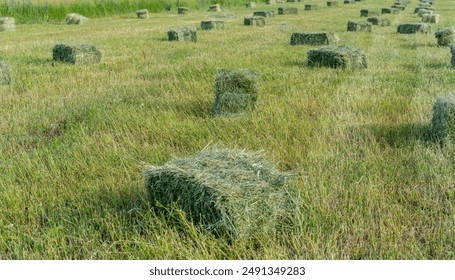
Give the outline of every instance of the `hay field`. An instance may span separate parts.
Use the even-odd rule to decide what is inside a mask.
[[[198,43],[167,41],[166,31],[174,26],[196,26],[214,14],[201,10],[178,16],[176,10],[151,14],[148,20],[137,19],[135,13],[92,19],[85,25],[65,25],[64,21],[17,25],[15,31],[1,33],[0,58],[13,66],[14,84],[0,88],[0,259],[455,259],[455,145],[447,142],[443,147],[429,137],[432,106],[435,98],[455,91],[455,78],[449,47],[439,47],[433,34],[400,35],[395,32],[397,24],[419,21],[414,12],[415,0],[399,15],[382,15],[391,20],[391,26],[373,26],[372,32],[346,32],[348,19],[360,20],[360,9],[380,9],[392,5],[393,1],[369,0],[327,8],[325,1],[314,0],[319,10],[304,12],[304,3],[281,4],[300,8],[297,15],[275,15],[265,27],[243,26],[243,19],[255,10],[276,9],[281,5],[258,4],[257,8],[231,7],[221,14],[233,14],[224,30],[198,31]],[[228,241],[203,232],[186,220],[179,208],[157,213],[150,209],[143,174],[148,165],[160,166],[174,157],[186,157],[214,144],[261,152],[282,171],[292,171],[303,207],[292,231],[279,238],[264,236],[254,242],[242,240]],[[261,86],[256,110],[246,117],[212,117],[216,74],[218,68],[248,68],[261,73]],[[307,51],[316,47],[303,45],[290,46],[292,32],[336,32],[340,38],[339,43],[364,50],[368,61],[368,69],[351,70],[305,67]],[[103,62],[91,65],[69,65],[52,62],[52,47],[59,43],[97,45],[103,52]],[[438,0],[434,7],[441,17],[432,29],[455,25],[455,5],[450,0]]]

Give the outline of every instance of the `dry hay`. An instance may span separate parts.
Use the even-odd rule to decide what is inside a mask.
[[[66,23],[69,24],[83,24],[87,22],[88,20],[88,18],[83,16],[76,13],[71,13],[67,15],[66,19]]]
[[[189,220],[206,231],[214,233],[218,237],[226,237],[230,239],[253,239],[258,235],[264,234],[273,238],[285,233],[292,225],[292,220],[298,212],[297,192],[290,182],[290,175],[280,171],[272,164],[267,161],[262,154],[249,152],[242,150],[211,148],[202,151],[194,155],[183,158],[176,158],[159,167],[153,166],[144,171],[145,183],[151,205],[158,211],[167,208],[177,207],[184,212]]]
[[[347,31],[355,32],[356,31],[362,31],[371,32],[372,28],[372,24],[366,21],[353,21],[349,20],[348,23],[347,27]]]
[[[191,10],[187,7],[178,7],[178,14],[188,14],[190,11]]]
[[[442,28],[438,29],[435,33],[435,38],[436,36],[438,46],[448,46],[451,44],[455,43],[455,26],[451,26],[451,27]]]
[[[209,10],[207,11],[213,12],[217,12],[221,11],[221,5],[219,4],[214,4],[209,6]]]
[[[318,7],[317,4],[305,4],[304,6],[304,10],[317,10]]]
[[[0,85],[8,85],[12,83],[13,77],[12,69],[10,65],[3,61],[0,61]]]
[[[382,14],[399,14],[400,10],[395,8],[383,8],[381,11]]]
[[[253,14],[253,16],[259,16],[268,18],[275,17],[275,15],[274,11],[268,10],[265,10],[261,11],[255,11]]]
[[[136,14],[139,19],[148,19],[149,17],[149,13],[147,9],[140,9],[142,10],[138,10],[137,9]]]
[[[258,72],[248,69],[234,69],[230,70],[226,69],[219,69],[215,81],[215,100],[213,110],[214,115],[235,115],[255,108],[259,92],[259,83],[260,75]]]
[[[335,44],[337,43],[339,39],[337,35],[337,34],[330,32],[317,32],[313,33],[294,33],[291,35],[290,44],[293,45],[328,45]]]
[[[195,27],[189,26],[183,26],[185,27],[173,28],[166,32],[168,36],[168,41],[182,41],[197,42],[197,30]]]
[[[431,27],[429,24],[425,23],[407,23],[403,24],[399,24],[397,28],[397,33],[401,34],[405,34],[424,33],[430,33],[431,31]]]
[[[316,66],[321,66],[334,68],[353,69],[360,69],[367,68],[367,64],[366,55],[359,49],[354,48],[345,46],[336,46],[330,45],[317,49],[308,51],[307,56],[308,56],[307,65],[311,67]]]
[[[244,25],[249,26],[265,26],[266,24],[266,18],[261,16],[252,16],[250,17],[245,17],[244,20]]]
[[[434,136],[439,139],[443,141],[449,139],[455,142],[455,94],[449,94],[451,95],[441,96],[437,97],[434,103],[433,108],[433,114],[431,124],[432,131]]]
[[[53,60],[70,64],[76,64],[78,65],[99,63],[102,58],[102,52],[96,46],[90,45],[76,45],[58,44],[53,47]]]
[[[327,4],[327,6],[338,6],[338,1],[328,1]]]
[[[15,23],[15,19],[10,17],[0,17],[0,31],[10,31],[15,30],[16,26]]]
[[[374,17],[370,17],[366,20],[373,25],[384,26],[390,26],[390,20],[389,20],[385,18]]]
[[[246,3],[245,6],[248,8],[255,8],[256,7],[256,3],[254,2],[248,2],[250,3]]]
[[[201,28],[202,30],[219,29],[225,29],[225,28],[226,25],[224,21],[216,20],[210,20],[206,21],[201,21]]]
[[[440,18],[439,14],[426,14],[422,16],[421,21],[425,23],[438,23],[439,21],[439,16]]]
[[[298,9],[295,7],[279,7],[278,10],[278,14],[282,15],[291,14],[296,14],[298,13]]]

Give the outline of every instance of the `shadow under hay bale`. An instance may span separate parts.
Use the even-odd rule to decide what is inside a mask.
[[[259,81],[260,75],[258,72],[248,69],[237,69],[231,70],[223,69],[219,69],[215,81],[215,99],[213,107],[213,115],[235,115],[255,108],[259,93]]]
[[[275,15],[274,11],[268,10],[264,11],[255,11],[253,14],[253,16],[259,16],[267,18],[271,18],[276,16]]]
[[[325,4],[327,4],[327,6],[338,6],[338,1],[329,1]]]
[[[278,9],[278,14],[283,15],[292,14],[296,14],[298,13],[298,9],[295,7],[281,7],[279,8]]]
[[[339,39],[337,35],[337,34],[330,32],[314,32],[310,33],[294,33],[291,35],[290,44],[293,45],[330,45],[335,44],[337,43]]]
[[[320,66],[333,68],[356,69],[360,69],[367,68],[367,64],[366,55],[359,49],[349,47],[345,46],[328,46],[313,50],[309,50],[307,54],[308,57],[307,64],[309,67]]]
[[[362,31],[371,32],[372,28],[372,24],[366,21],[353,21],[349,20],[347,26],[347,31],[354,32],[358,31]]]
[[[226,25],[224,21],[216,20],[210,20],[206,21],[201,21],[201,29],[204,30],[209,30],[213,29],[218,30],[225,29],[225,27]]]
[[[180,41],[197,42],[197,31],[195,27],[190,26],[187,26],[183,27],[170,29],[167,33],[168,37],[168,41]]]
[[[438,23],[439,21],[439,16],[440,18],[439,14],[424,14],[421,19],[422,22],[427,23]]]
[[[399,10],[395,8],[383,8],[381,11],[382,14],[399,14]]]
[[[3,31],[10,31],[15,30],[16,26],[15,23],[15,19],[10,17],[0,17],[0,32]]]
[[[149,13],[147,9],[140,9],[142,10],[138,10],[137,9],[136,14],[139,19],[148,19],[149,17]]]
[[[219,237],[225,236],[230,239],[254,239],[258,233],[276,237],[286,232],[292,225],[292,219],[297,212],[296,191],[289,183],[289,174],[278,171],[275,166],[271,164],[260,154],[228,149],[218,149],[212,148],[188,157],[175,159],[160,167],[152,167],[144,171],[146,187],[151,205],[157,209],[164,207],[169,208],[176,206],[186,213],[187,217],[195,224]]]
[[[304,6],[304,10],[317,10],[318,7],[317,4],[305,4]]]
[[[221,11],[221,5],[219,4],[214,4],[209,6],[209,10],[207,11],[213,12],[217,12]]]
[[[266,24],[266,18],[261,16],[252,16],[250,17],[245,17],[244,20],[244,25],[247,26],[265,26]]]
[[[76,45],[56,44],[53,49],[53,60],[70,64],[74,64],[78,65],[99,63],[102,58],[102,53],[96,46],[90,45]]]
[[[431,31],[431,27],[429,24],[425,23],[407,23],[403,24],[399,24],[397,28],[397,33],[402,34],[406,34],[425,33],[430,33]]]
[[[188,14],[190,11],[190,9],[186,7],[178,7],[178,14]]]
[[[433,106],[433,114],[431,124],[432,131],[435,138],[444,141],[448,139],[455,141],[455,94],[449,94],[451,95],[437,97]]]
[[[74,24],[78,25],[86,23],[88,20],[88,18],[83,16],[76,13],[71,13],[67,15],[66,19],[66,23],[69,24]]]
[[[371,17],[367,19],[367,22],[371,23],[372,25],[385,26],[390,26],[390,21],[388,19],[384,18],[375,17]]]
[[[453,26],[449,27],[443,28],[438,29],[435,33],[435,38],[436,36],[438,46],[448,46],[451,44],[455,43],[455,27]]]
[[[12,69],[10,65],[3,61],[0,61],[0,85],[8,85],[12,83],[13,78]]]

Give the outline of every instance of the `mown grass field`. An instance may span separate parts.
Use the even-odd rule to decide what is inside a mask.
[[[152,14],[148,20],[138,20],[134,13],[102,18],[94,18],[84,25],[67,25],[62,22],[46,22],[18,25],[15,31],[1,33],[0,58],[13,66],[14,85],[0,87],[0,259],[455,259],[455,145],[448,143],[442,147],[429,137],[432,105],[436,96],[454,92],[455,76],[450,64],[450,48],[438,47],[433,34],[396,35],[397,23],[419,21],[413,10],[418,1],[413,1],[400,15],[384,15],[393,23],[387,27],[374,27],[372,33],[346,32],[347,19],[360,19],[360,8],[378,9],[392,5],[393,1],[370,0],[326,8],[325,1],[314,0],[319,6],[318,11],[303,11],[304,3],[281,4],[300,7],[298,15],[276,15],[264,28],[243,26],[243,17],[261,9],[277,9],[280,5],[258,4],[257,8],[231,7],[223,12],[236,15],[228,20],[226,30],[198,31],[198,43],[167,42],[166,32],[171,26],[196,25],[215,14],[201,10],[178,16],[175,10]],[[147,200],[143,171],[149,165],[161,165],[174,157],[185,157],[214,144],[262,152],[283,171],[293,171],[303,207],[293,230],[278,239],[260,235],[260,243],[241,240],[231,242],[200,231],[174,209],[165,215],[153,212]],[[248,116],[237,118],[212,117],[211,110],[214,99],[214,79],[218,68],[251,68],[262,74],[258,108]],[[289,39],[294,31],[330,31],[338,33],[340,44],[362,49],[367,55],[368,69],[356,71],[305,67],[306,53],[312,46],[290,46]],[[103,51],[103,62],[94,65],[75,66],[52,62],[52,47],[58,43],[97,44]],[[455,4],[448,0],[438,0],[434,7],[442,19],[432,28],[455,25]]]

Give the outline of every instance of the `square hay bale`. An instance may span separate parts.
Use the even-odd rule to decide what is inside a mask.
[[[362,31],[371,32],[372,28],[372,24],[366,21],[353,21],[349,20],[348,23],[347,27],[347,31],[354,32],[358,31]]]
[[[244,20],[244,25],[249,26],[265,26],[266,24],[266,18],[261,16],[252,16],[250,17],[245,17]]]
[[[305,4],[304,6],[304,10],[317,10],[318,7],[317,4]]]
[[[400,10],[399,10],[395,8],[383,8],[381,11],[382,14],[399,14]]]
[[[367,18],[367,21],[373,25],[384,26],[390,26],[390,22],[389,20],[385,18],[374,17],[371,17]]]
[[[425,23],[438,23],[439,21],[439,16],[440,18],[439,14],[426,14],[422,16],[421,21]]]
[[[290,44],[293,45],[328,45],[335,44],[337,43],[339,39],[337,35],[337,34],[330,32],[317,32],[313,33],[294,33],[291,35]]]
[[[102,58],[102,53],[97,46],[89,45],[76,45],[58,44],[53,47],[53,60],[70,64],[74,64],[78,65],[99,63]]]
[[[225,21],[215,20],[210,20],[206,21],[201,21],[201,29],[204,30],[216,29],[217,30],[221,29],[225,29],[226,23],[225,25]]]
[[[148,19],[149,17],[149,13],[147,9],[140,9],[142,10],[138,10],[137,9],[136,14],[139,19]]]
[[[12,83],[13,78],[12,69],[10,65],[3,61],[0,61],[0,85],[8,85]]]
[[[451,44],[449,45],[450,47],[450,51],[452,56],[451,59],[451,64],[452,68],[455,68],[455,44]]]
[[[265,3],[269,5],[272,4],[276,4],[276,1],[274,0],[266,0]]]
[[[367,68],[367,64],[366,55],[359,49],[354,48],[345,46],[336,46],[330,45],[317,49],[313,50],[309,50],[307,54],[308,58],[307,63],[309,67],[317,66],[321,66],[333,68],[354,69],[360,69]]]
[[[10,31],[15,30],[16,26],[15,23],[15,19],[10,17],[0,17],[0,31]]]
[[[442,28],[438,29],[435,33],[435,38],[436,36],[438,46],[448,46],[451,44],[455,43],[455,26],[451,26],[451,27]]]
[[[215,90],[216,92],[213,110],[214,115],[235,115],[255,108],[259,92],[259,80],[260,76],[258,72],[248,69],[234,69],[230,70],[226,69],[219,69],[215,81]]]
[[[395,4],[390,7],[393,8],[400,10],[398,11],[404,11],[406,9],[406,5],[400,4]]]
[[[190,12],[190,8],[186,7],[178,7],[178,14],[188,14]]]
[[[275,17],[275,15],[274,11],[268,10],[265,10],[261,11],[255,11],[253,14],[253,16],[259,16],[268,18]]]
[[[185,26],[183,27],[176,28],[170,29],[167,33],[168,37],[168,41],[180,41],[197,42],[197,30],[195,27],[189,26]]]
[[[71,13],[67,15],[66,19],[66,23],[69,24],[76,24],[78,25],[86,23],[88,20],[88,18],[83,16],[76,13]]]
[[[360,12],[360,17],[368,17],[368,14],[369,10],[365,9],[361,9]]]
[[[298,13],[298,9],[295,7],[279,7],[278,10],[278,14],[282,15],[291,14],[296,14]]]
[[[329,1],[325,4],[327,4],[327,6],[338,6],[338,1]]]
[[[247,239],[254,238],[258,233],[276,237],[285,232],[292,226],[292,219],[297,212],[298,206],[296,199],[297,192],[290,183],[290,175],[279,170],[259,153],[253,153],[242,150],[211,148],[187,157],[174,159],[159,167],[151,167],[144,171],[145,179],[145,184],[152,207],[159,209],[163,207],[170,208],[176,206],[186,213],[186,217],[196,225],[220,237],[226,237],[230,239]]]
[[[344,2],[342,3],[347,4],[355,4],[355,0],[344,0]]]
[[[401,34],[405,34],[424,33],[431,33],[431,27],[429,24],[425,23],[405,23],[403,24],[399,24],[397,28],[397,33]]]
[[[254,2],[248,2],[250,3],[246,3],[245,6],[248,8],[255,8],[256,7],[256,3]]]
[[[214,4],[209,6],[209,10],[207,11],[213,12],[217,12],[221,11],[221,5],[219,4]]]
[[[451,95],[441,96],[437,97],[434,103],[433,108],[433,114],[431,124],[431,128],[434,136],[438,139],[443,141],[449,139],[455,142],[455,94],[449,94]]]
[[[417,16],[422,17],[423,15],[432,14],[433,12],[433,11],[426,9],[421,9],[417,12]]]

